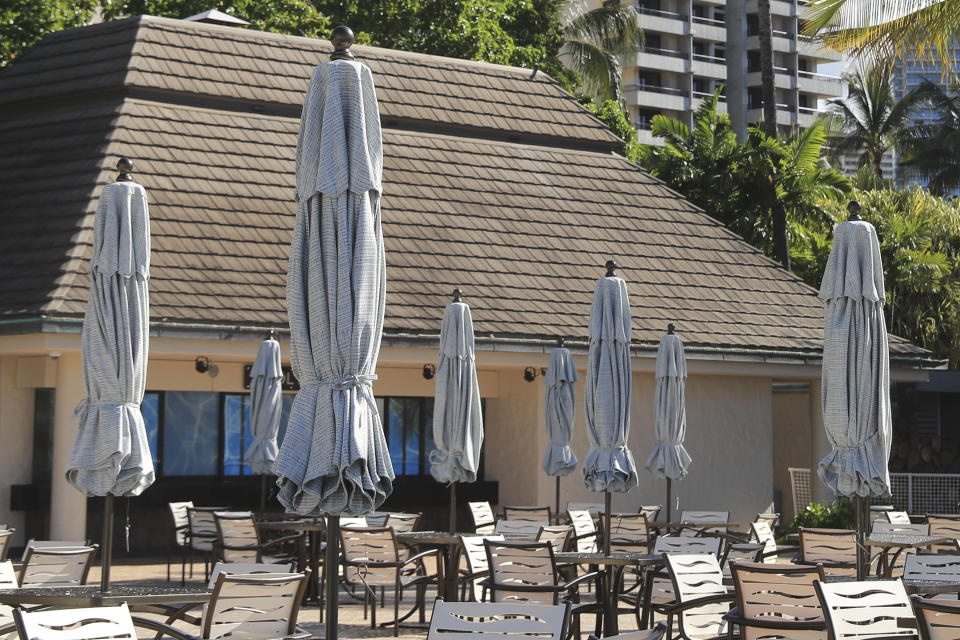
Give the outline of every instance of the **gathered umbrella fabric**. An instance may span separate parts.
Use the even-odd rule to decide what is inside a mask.
[[[281,352],[279,343],[272,338],[262,341],[250,373],[250,429],[253,439],[245,454],[245,461],[256,475],[270,475],[278,452],[277,436],[279,430],[282,408],[282,381]]]
[[[575,384],[579,377],[570,351],[562,347],[553,348],[544,381],[546,386],[545,399],[545,408],[546,426],[549,443],[541,465],[544,471],[551,476],[566,476],[574,471],[578,462],[570,446],[574,421],[575,399]]]
[[[380,206],[382,165],[382,136],[373,78],[368,66],[352,60],[334,60],[315,67],[303,107],[297,148],[296,189],[298,208],[288,268],[287,305],[291,336],[291,365],[301,386],[290,412],[287,429],[273,471],[278,477],[278,499],[289,510],[304,515],[365,514],[379,507],[392,491],[394,474],[372,390],[383,325],[386,277]]]
[[[431,474],[440,483],[473,483],[476,479],[484,435],[474,350],[474,331],[469,306],[462,302],[450,302],[445,309],[441,327],[439,360],[435,377],[435,395],[432,427],[436,449],[430,452]]]
[[[883,309],[885,294],[880,250],[875,228],[870,224],[860,220],[841,223],[835,227],[833,244],[823,278],[819,295],[825,306],[824,343],[822,373],[822,403],[824,428],[832,450],[818,465],[820,478],[839,496],[883,496],[889,489],[888,463],[892,434],[889,387],[889,349]]]
[[[606,276],[597,281],[590,318],[588,363],[585,384],[585,402],[587,431],[591,447],[583,464],[582,471],[586,487],[593,491],[626,492],[638,484],[636,465],[627,444],[630,426],[631,373],[630,351],[631,321],[628,296],[625,282],[616,276]]]
[[[68,460],[66,475],[68,482],[87,496],[137,496],[154,482],[154,467],[140,406],[144,395],[149,346],[149,307],[148,290],[150,251],[149,216],[146,192],[141,185],[127,181],[107,184],[101,196],[94,220],[94,244],[90,268],[90,293],[83,323],[81,343],[86,398],[78,408],[79,429]]]
[[[686,433],[685,386],[687,371],[684,351],[682,341],[678,335],[666,334],[661,339],[658,350],[655,369],[656,387],[654,403],[654,422],[656,445],[644,464],[656,477],[677,480],[684,477],[691,462],[691,458],[683,445]]]

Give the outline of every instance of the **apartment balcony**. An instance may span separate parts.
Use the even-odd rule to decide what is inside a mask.
[[[635,66],[647,69],[678,73],[690,72],[690,63],[687,53],[678,51],[649,47],[644,47],[641,51],[636,54],[636,62]]]
[[[637,130],[637,141],[642,144],[662,146],[663,144],[663,140],[659,138],[654,137],[652,133],[649,129],[649,124],[646,125],[647,128],[641,128],[638,123],[634,123]]]
[[[820,117],[821,112],[817,108],[799,107],[797,109],[797,124],[802,128],[807,128],[813,125],[816,120]]]
[[[699,108],[705,99],[712,98],[713,93],[702,92],[694,91],[692,103],[690,109],[695,110]],[[718,102],[717,109],[718,113],[728,113],[727,104],[725,95],[720,95]]]
[[[797,42],[796,35],[785,31],[775,30],[772,39],[772,48],[775,53],[797,53]],[[756,50],[760,49],[759,35],[752,35],[747,38],[746,46],[748,50]]]
[[[727,72],[725,59],[709,55],[693,53],[692,70],[695,75],[725,81]]]
[[[692,35],[699,38],[716,42],[726,42],[727,37],[726,32],[726,24],[724,21],[716,20],[710,18],[694,16],[691,23]]]
[[[677,88],[656,86],[647,84],[634,84],[624,87],[627,103],[636,106],[661,110],[684,111],[689,110],[689,97],[686,91]]]
[[[797,88],[804,93],[809,93],[821,97],[831,98],[843,95],[843,81],[840,77],[804,71],[798,71],[797,76]]]
[[[785,104],[778,104],[776,115],[777,124],[787,126],[799,124],[796,108]],[[751,124],[757,123],[763,119],[763,109],[749,105],[747,112],[747,122]]]
[[[793,70],[781,67],[775,67],[775,87],[779,89],[795,89],[797,86],[797,79]],[[758,87],[762,86],[762,72],[758,71],[752,71],[747,74],[747,87]]]
[[[770,9],[771,15],[786,17],[795,17],[798,13],[798,3],[794,0],[774,0],[770,2]],[[758,13],[757,0],[747,0],[746,5],[746,11],[749,15]]]
[[[799,56],[807,57],[819,62],[834,62],[842,60],[843,56],[838,52],[821,45],[808,36],[802,35],[797,36],[797,52]]]
[[[688,35],[690,32],[689,16],[682,14],[652,9],[642,7],[637,10],[639,14],[638,21],[640,26],[645,32],[678,35]]]

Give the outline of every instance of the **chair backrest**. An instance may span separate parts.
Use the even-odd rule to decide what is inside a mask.
[[[577,551],[583,553],[594,553],[598,551],[597,534],[597,529],[593,516],[588,510],[568,509],[568,515],[574,530],[574,535],[576,539],[576,543]]]
[[[253,517],[250,512],[215,512],[214,517],[220,543],[223,562],[258,562],[260,558],[258,546],[260,542],[259,534]]]
[[[388,513],[386,519],[385,526],[393,528],[395,532],[409,532],[416,531],[420,521],[421,515],[414,513]]]
[[[843,563],[850,566],[846,568],[836,567],[827,567],[827,574],[849,573],[851,569],[855,572],[856,554],[856,546],[855,531],[849,530],[800,528],[800,537],[801,559],[805,562]]]
[[[886,511],[885,514],[888,522],[896,524],[910,524],[911,520],[909,514],[905,511]]]
[[[908,553],[905,557],[902,579],[945,581],[951,582],[960,580],[960,554],[922,554]]]
[[[477,534],[485,534],[494,532],[495,518],[490,503],[485,501],[469,502],[468,503],[474,524],[474,529]]]
[[[756,517],[754,522],[766,522],[771,530],[775,529],[779,523],[781,517],[779,513],[757,513]]]
[[[930,526],[930,536],[949,538],[952,539],[950,543],[931,545],[928,549],[934,553],[949,552],[958,550],[958,539],[960,539],[960,515],[950,514],[928,514],[925,519]]]
[[[646,516],[648,523],[657,520],[661,510],[661,505],[641,505],[638,510],[638,512]]]
[[[209,509],[192,507],[187,508],[190,538],[189,542],[192,549],[199,551],[209,551],[213,549],[214,543],[218,536],[218,532],[214,514],[215,512]]]
[[[649,551],[649,547],[653,532],[649,529],[647,516],[642,513],[625,513],[619,514],[613,513],[610,519],[610,550],[617,552],[632,552],[641,553]],[[601,518],[601,523],[605,523],[605,518]]]
[[[531,541],[535,540],[541,527],[544,526],[549,526],[549,522],[545,521],[541,522],[537,521],[517,520],[498,520],[495,525],[494,532],[508,538]]]
[[[390,514],[386,512],[371,512],[363,516],[365,520],[365,524],[361,525],[357,524],[352,524],[348,526],[380,527],[387,526],[387,521]]]
[[[755,640],[769,635],[770,630],[762,627],[764,623],[771,620],[790,622],[811,623],[825,620],[813,582],[824,577],[821,567],[786,564],[736,563],[730,565],[735,590],[738,610],[742,618],[759,621],[759,627],[752,627],[745,624],[741,626],[743,640]],[[823,637],[825,633],[801,632],[804,636],[810,638]],[[786,637],[796,638],[793,632],[785,632]]]
[[[678,553],[666,555],[666,560],[677,600],[682,603],[712,595],[726,594],[726,589],[723,584],[723,576],[716,556],[711,553],[698,553],[692,554]],[[679,621],[684,637],[694,640],[702,638],[711,638],[721,635],[725,629],[725,622],[722,617],[730,608],[728,602],[715,602],[685,609]]]
[[[476,577],[469,582],[473,596],[473,600],[477,601],[481,600],[481,582],[486,579],[485,573],[488,569],[488,565],[484,540],[503,541],[503,536],[490,534],[486,536],[473,536],[461,535],[460,540],[469,573]]]
[[[504,506],[504,520],[519,520],[551,523],[551,513],[550,506]]]
[[[176,544],[181,547],[186,546],[189,536],[189,524],[188,509],[194,507],[193,501],[182,501],[180,502],[169,502],[168,507],[171,515],[173,528],[173,538]]]
[[[729,520],[729,511],[715,511],[709,510],[703,511],[685,510],[681,512],[680,521],[686,523],[723,523],[724,526],[711,527],[702,529],[706,532],[721,533],[726,532],[727,528],[725,525]]]
[[[539,640],[563,640],[566,636],[567,622],[569,615],[569,604],[539,605],[524,603],[506,603],[446,602],[438,598],[434,604],[427,640],[504,640],[508,638],[535,638]]]
[[[878,580],[843,582],[825,582],[818,580],[814,584],[821,604],[831,640],[868,640],[872,638],[886,638],[896,636],[916,637],[915,617],[913,613],[910,600],[900,580]]]
[[[279,564],[261,563],[231,563],[217,562],[212,569],[208,583],[208,589],[212,590],[215,586],[220,573],[237,574],[284,574],[293,573],[295,569],[295,563],[283,563]]]
[[[874,521],[873,526],[872,533],[886,534],[890,533],[895,534],[920,535],[929,535],[930,525],[923,523],[914,524],[912,523],[895,523],[884,521]]]
[[[587,511],[592,518],[597,518],[603,510],[603,503],[585,502],[567,502],[567,512],[574,511]]]
[[[59,586],[78,586],[86,583],[88,573],[98,546],[98,545],[73,547],[28,547],[21,569],[19,580],[21,587]]]
[[[515,543],[484,540],[490,576],[491,600],[495,602],[522,602],[538,604],[559,604],[558,596],[554,588],[558,583],[553,548],[549,543]]]
[[[281,638],[295,634],[297,617],[307,581],[307,573],[277,574],[235,574],[221,573],[217,580],[210,600],[204,610],[202,625],[202,638],[212,639],[228,636],[252,640]]]
[[[761,562],[761,558],[764,551],[764,546],[759,543],[747,542],[749,543],[727,543],[724,548],[720,561],[720,565],[726,578],[730,575],[730,564],[740,562],[756,563]]]
[[[953,640],[960,637],[960,604],[956,600],[952,601],[941,599],[918,599],[913,600],[914,610],[917,616],[920,635],[923,640]]]
[[[6,560],[1,562],[0,563],[0,588],[15,588],[19,587],[16,572],[11,561]]]
[[[98,640],[106,638],[113,640],[137,640],[137,633],[126,602],[118,606],[109,607],[77,608],[51,610],[47,609],[30,611],[19,609],[13,610],[18,632],[21,639],[37,640]]]
[[[807,468],[788,468],[788,472],[790,476],[791,490],[793,505],[793,516],[795,517],[804,511],[812,499],[811,469]]]
[[[74,548],[87,546],[87,542],[78,540],[73,541],[53,540],[39,540],[31,539],[27,541],[21,557],[21,563],[25,560],[29,549],[34,548]]]
[[[661,536],[656,539],[653,553],[658,554],[665,554],[682,553],[686,554],[697,553],[712,553],[714,556],[719,557],[722,539],[714,536],[701,537],[683,536]]]
[[[759,520],[751,523],[751,536],[754,540],[763,545],[765,554],[771,554],[777,550],[777,546],[775,536],[768,522]],[[776,555],[768,555],[764,558],[764,562],[771,563],[776,563],[777,559]]]
[[[344,517],[342,516],[339,521],[340,527],[363,528],[371,527],[375,526],[364,516],[352,516]],[[378,525],[378,528],[383,526],[385,525]]]
[[[0,562],[5,561],[7,558],[8,552],[16,529],[4,529],[6,528],[0,530]]]
[[[537,534],[536,540],[539,542],[550,542],[553,546],[555,552],[561,552],[565,551],[573,532],[572,526],[568,525],[554,525],[552,526],[541,526]]]
[[[399,562],[400,556],[393,529],[388,527],[369,527],[365,528],[341,527],[340,531],[341,545],[344,562],[343,572],[344,580],[351,584],[384,585],[394,585],[398,570],[396,566],[378,566],[378,564]]]

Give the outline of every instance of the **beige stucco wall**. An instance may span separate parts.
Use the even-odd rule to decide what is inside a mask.
[[[813,461],[813,432],[811,426],[811,395],[809,389],[805,391],[796,388],[789,391],[773,393],[774,487],[781,491],[782,499],[781,512],[784,520],[788,521],[795,513],[790,479],[788,467],[810,468]]]
[[[16,546],[24,544],[24,533],[25,517],[23,512],[10,510],[10,486],[16,484],[28,484],[31,480],[32,469],[34,389],[18,385],[18,358],[14,356],[0,357],[0,444],[0,524],[6,524],[17,529],[13,542]]]

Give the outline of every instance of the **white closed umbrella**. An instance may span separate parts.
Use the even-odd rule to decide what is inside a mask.
[[[656,444],[644,465],[657,477],[667,479],[666,508],[666,520],[670,521],[671,482],[685,477],[691,458],[683,445],[686,433],[685,386],[687,371],[682,339],[674,333],[674,325],[670,324],[666,335],[662,336],[657,353],[655,374],[656,384],[654,403],[654,423]]]
[[[574,471],[578,462],[570,446],[574,422],[575,400],[575,384],[579,377],[570,351],[563,347],[562,337],[558,348],[553,349],[546,373],[544,377],[545,391],[545,416],[546,428],[549,441],[541,466],[548,475],[556,477],[556,514],[560,509],[560,477],[568,475]]]
[[[330,61],[315,67],[302,110],[297,151],[296,178],[297,214],[288,266],[287,307],[291,338],[291,364],[301,386],[290,412],[287,429],[273,471],[278,477],[278,499],[287,509],[302,514],[327,514],[327,572],[336,577],[340,513],[365,514],[378,508],[392,491],[394,473],[372,389],[381,338],[384,312],[386,277],[380,206],[382,163],[382,143],[379,114],[372,74],[367,66],[354,60],[348,49],[354,38],[349,28],[338,27],[330,38],[335,48]],[[327,580],[328,613],[325,637],[330,640],[337,634],[337,579]]]
[[[824,274],[819,295],[824,302],[824,341],[822,375],[822,403],[824,428],[832,450],[818,465],[818,473],[826,485],[838,496],[851,496],[857,498],[858,537],[862,538],[867,520],[863,498],[878,497],[889,492],[888,462],[892,433],[889,387],[889,349],[883,309],[885,295],[880,248],[874,226],[859,219],[859,202],[850,204],[851,218],[835,227],[832,248]],[[864,571],[862,554],[858,554],[858,574]]]
[[[272,468],[278,453],[277,437],[279,429],[282,410],[282,380],[281,351],[279,343],[271,336],[261,342],[258,352],[250,373],[250,429],[253,440],[245,453],[245,461],[254,473],[261,476],[261,511],[265,510],[267,476],[272,475]]]
[[[116,166],[121,172],[118,181],[104,186],[94,221],[94,243],[90,266],[90,292],[83,324],[81,340],[86,398],[78,409],[79,429],[68,460],[66,475],[67,481],[87,496],[105,496],[103,543],[104,564],[101,585],[104,590],[108,588],[112,548],[113,496],[138,496],[154,482],[154,467],[140,407],[144,395],[149,344],[149,308],[148,289],[150,254],[149,217],[146,190],[130,178],[132,163],[124,158]]]
[[[455,485],[459,482],[475,483],[479,465],[480,454],[484,436],[480,395],[475,362],[473,324],[469,306],[462,301],[461,289],[455,289],[453,301],[446,306],[441,326],[439,359],[435,379],[435,394],[432,427],[436,449],[430,452],[431,473],[436,481],[450,484],[451,494],[450,530],[455,532]]]
[[[636,465],[627,444],[630,426],[631,371],[630,344],[632,334],[629,301],[625,282],[615,275],[616,263],[607,261],[607,275],[597,281],[592,306],[589,329],[589,348],[585,395],[586,423],[591,448],[583,464],[582,471],[586,487],[592,491],[605,493],[604,553],[609,553],[610,515],[610,492],[627,492],[638,484]]]

